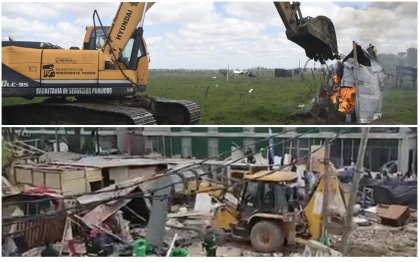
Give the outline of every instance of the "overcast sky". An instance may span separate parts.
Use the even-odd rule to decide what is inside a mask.
[[[272,68],[277,67],[291,68],[297,67],[300,61],[302,65],[307,60],[303,49],[286,39],[284,26],[272,2],[179,2],[173,3],[163,2],[155,4],[146,15],[144,32],[151,59],[150,68],[165,68],[214,69],[230,67],[242,69],[259,66]],[[356,40],[366,46],[370,43],[376,46],[378,53],[397,53],[411,47],[417,47],[417,2],[391,2],[387,3],[375,2],[302,2],[301,9],[304,16],[326,15],[335,23],[339,52],[348,53],[351,49],[352,41]],[[74,46],[81,47],[86,25],[92,25],[92,10],[97,9],[104,24],[110,24],[117,8],[118,3],[40,3],[2,3],[2,40],[7,39],[10,33],[18,40],[45,41],[67,48]]]

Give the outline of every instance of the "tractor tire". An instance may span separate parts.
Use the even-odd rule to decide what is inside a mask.
[[[257,252],[267,253],[271,253],[279,250],[283,245],[285,241],[285,238],[282,232],[280,225],[276,223],[269,221],[260,221],[253,226],[251,230],[250,238],[251,244]]]

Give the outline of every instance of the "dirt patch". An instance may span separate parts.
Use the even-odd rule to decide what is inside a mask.
[[[411,224],[405,227],[397,228],[390,227],[379,224],[373,224],[373,225],[365,227],[360,226],[354,230],[350,238],[350,243],[349,256],[355,256],[360,257],[364,256],[368,257],[391,256],[406,256],[410,257],[417,256],[417,230],[412,230],[417,228],[417,224]],[[333,237],[333,248],[339,250],[340,248],[340,237]]]

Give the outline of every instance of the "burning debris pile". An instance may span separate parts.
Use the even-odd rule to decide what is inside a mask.
[[[382,68],[377,59],[374,47],[370,45],[366,50],[354,42],[353,49],[344,59],[333,64],[328,70],[328,81],[321,87],[321,91],[318,100],[318,115],[327,118],[331,118],[331,115],[335,116],[335,121],[340,121],[362,123],[369,123],[381,117],[382,115],[382,104],[384,85],[383,81],[386,76]]]

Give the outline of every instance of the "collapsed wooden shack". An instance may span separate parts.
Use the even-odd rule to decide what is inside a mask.
[[[147,199],[137,199],[128,195],[134,193],[144,192],[156,186],[154,181],[146,183],[139,183],[175,165],[182,164],[175,160],[165,159],[155,160],[135,158],[128,159],[91,157],[76,161],[58,162],[42,164],[15,164],[11,173],[12,181],[24,190],[13,187],[9,180],[3,187],[3,236],[4,242],[3,250],[8,250],[6,255],[13,255],[13,253],[23,253],[29,249],[49,243],[63,241],[67,233],[66,221],[70,218],[79,222],[90,228],[94,228],[112,220],[115,216],[121,210],[129,214],[137,219],[141,218],[147,223],[150,204]],[[105,192],[109,190],[114,192],[88,195],[91,191]],[[77,215],[69,214],[68,209],[77,211]],[[120,199],[105,201],[116,197],[122,197]],[[75,233],[84,233],[78,229]],[[16,188],[14,192],[9,188]]]
[[[88,192],[91,192],[95,183],[102,181],[102,176],[99,169],[87,167],[79,167],[63,165],[43,164],[18,164],[13,167],[13,179],[16,184],[40,187],[45,187],[56,190],[63,194],[76,194]]]
[[[62,196],[53,190],[49,190],[37,187],[26,191],[21,191],[16,188],[12,194],[3,192],[2,199],[2,234],[3,244],[2,249],[5,255],[12,255],[15,253],[22,253],[34,247],[42,245],[48,242],[54,242],[60,240],[62,235],[66,218],[64,203]]]

